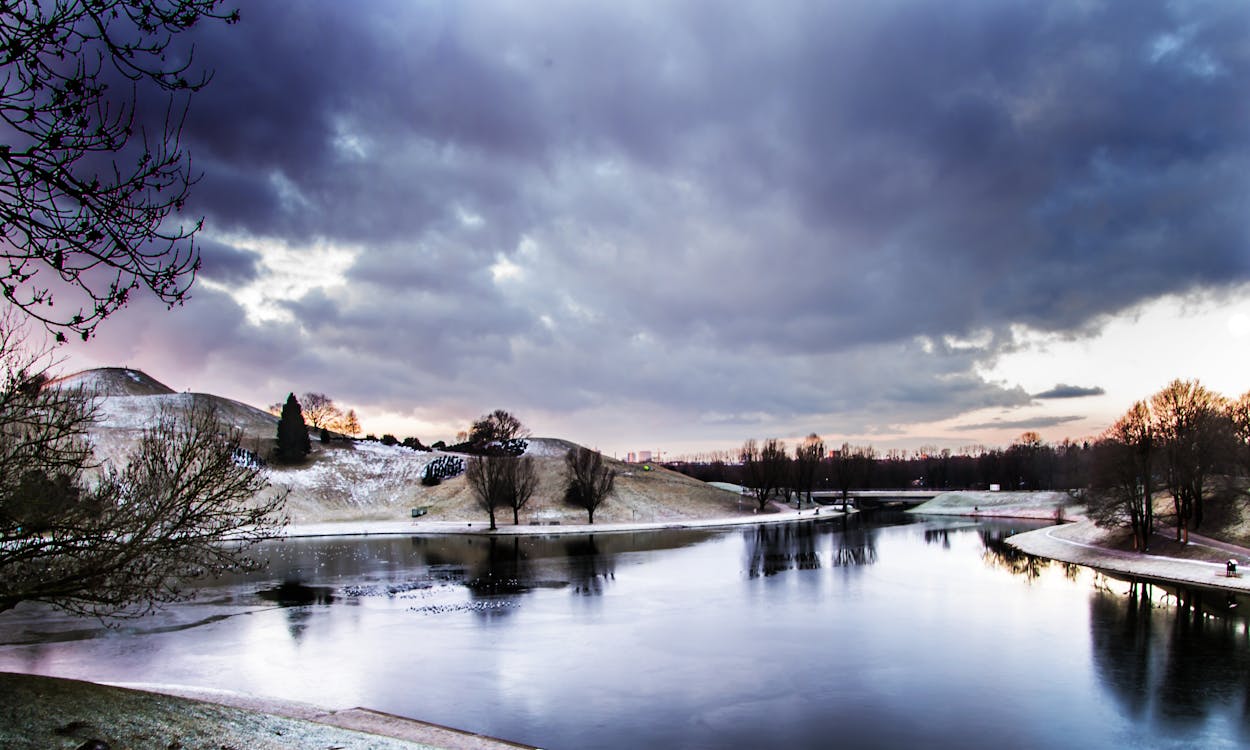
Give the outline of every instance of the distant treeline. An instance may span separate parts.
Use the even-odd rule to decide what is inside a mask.
[[[967,449],[957,453],[947,449],[915,452],[891,451],[880,456],[871,446],[854,446],[846,444],[820,460],[813,478],[813,490],[840,490],[844,484],[857,489],[986,489],[997,484],[1002,490],[1061,490],[1088,486],[1093,452],[1091,443],[1066,441],[1055,445],[1044,443],[1036,433],[1028,432],[1007,449]],[[667,467],[703,481],[718,481],[749,485],[744,464],[735,454],[721,453],[664,463]]]

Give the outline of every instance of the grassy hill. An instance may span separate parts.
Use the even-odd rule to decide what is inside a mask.
[[[479,509],[463,475],[431,488],[420,482],[425,466],[443,453],[414,451],[404,447],[361,441],[335,441],[324,445],[313,436],[312,452],[304,463],[296,466],[269,465],[268,472],[273,488],[289,491],[288,512],[294,523],[358,520],[393,520],[410,517],[411,507],[428,507],[427,520],[483,521],[486,513]],[[67,375],[51,382],[54,387],[79,387],[96,398],[99,420],[91,435],[98,459],[123,462],[146,426],[153,423],[163,409],[181,410],[202,403],[216,408],[223,421],[241,431],[245,447],[268,459],[276,436],[277,418],[259,409],[211,394],[177,393],[141,371],[123,368],[104,368]],[[615,492],[596,512],[597,522],[621,522],[706,518],[750,513],[749,504],[740,503],[738,495],[657,466],[646,472],[642,466],[605,459],[618,473]],[[531,439],[526,454],[533,456],[539,475],[539,488],[521,515],[521,523],[585,523],[586,512],[563,504],[564,454],[575,444],[552,438]],[[499,517],[500,523],[511,523],[511,511]]]

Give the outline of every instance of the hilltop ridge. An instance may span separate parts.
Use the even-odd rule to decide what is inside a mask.
[[[175,390],[137,369],[118,367],[106,367],[80,371],[48,380],[47,386],[62,388],[78,387],[93,396],[141,396],[174,394]]]

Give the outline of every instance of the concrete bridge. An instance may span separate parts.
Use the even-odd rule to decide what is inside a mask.
[[[932,490],[852,490],[847,493],[850,504],[859,509],[872,509],[890,507],[916,507],[942,493]],[[840,504],[842,496],[841,491],[813,491],[812,498],[822,504]]]

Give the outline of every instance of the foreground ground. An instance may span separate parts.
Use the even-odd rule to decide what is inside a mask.
[[[0,672],[0,746],[8,750],[49,750],[86,748],[184,750],[293,750],[417,750],[425,748],[500,750],[522,746],[361,709],[327,711],[309,706],[216,694],[208,701],[65,679]]]

